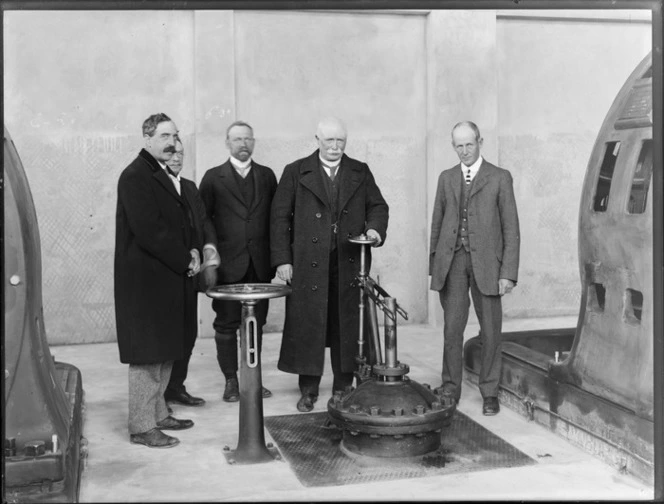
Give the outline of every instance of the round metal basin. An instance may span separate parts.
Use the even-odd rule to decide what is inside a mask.
[[[347,240],[351,243],[363,245],[370,245],[374,244],[377,240],[364,234],[363,234],[355,236],[347,238],[349,239]]]
[[[206,291],[206,295],[214,299],[242,301],[251,301],[268,299],[282,297],[288,295],[292,292],[292,288],[287,285],[267,283],[248,283],[244,284],[236,284],[217,286],[211,288]]]

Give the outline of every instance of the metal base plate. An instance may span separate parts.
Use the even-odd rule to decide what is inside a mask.
[[[489,431],[466,416],[456,411],[449,426],[443,429],[441,448],[429,454],[416,457],[390,459],[386,460],[366,457],[350,457],[344,454],[340,446],[342,432],[327,422],[328,416],[326,412],[265,417],[265,426],[302,484],[307,487],[344,485],[430,476],[440,474],[460,473],[504,467],[515,467],[537,463],[533,459]]]
[[[224,447],[223,455],[229,465],[246,465],[271,462],[276,460],[281,461],[282,457],[277,447],[270,446],[265,448],[265,450],[258,454],[252,454],[238,457],[237,450],[231,450],[227,447]]]

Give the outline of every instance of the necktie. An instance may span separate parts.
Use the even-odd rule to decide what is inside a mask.
[[[334,180],[336,175],[336,171],[338,167],[339,166],[330,166],[330,178],[333,182]]]
[[[331,180],[334,181],[336,174],[336,170],[337,170],[339,165],[333,166],[328,165],[324,164],[323,166],[328,169],[329,169],[329,175]]]
[[[471,182],[471,172],[469,167],[468,169],[465,178],[466,185],[469,186]]]

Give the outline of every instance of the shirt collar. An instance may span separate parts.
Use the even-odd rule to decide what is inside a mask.
[[[252,161],[250,157],[247,161],[242,161],[232,156],[230,156],[230,161],[233,166],[237,169],[244,170],[250,167]]]
[[[479,156],[475,163],[469,167],[462,163],[461,162],[461,167],[463,172],[466,173],[469,168],[470,168],[471,177],[472,176],[474,176],[478,171],[483,161],[483,160],[482,156]]]
[[[335,168],[339,166],[341,161],[341,157],[336,163],[323,159],[321,155],[319,153],[319,160],[323,165],[325,167],[335,167]]]

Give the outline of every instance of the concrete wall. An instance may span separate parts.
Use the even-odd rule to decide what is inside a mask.
[[[24,163],[36,203],[42,241],[45,320],[50,343],[112,341],[115,337],[112,278],[116,177],[142,146],[140,126],[147,115],[161,110],[172,116],[184,136],[186,153],[184,175],[199,181],[206,170],[228,157],[222,139],[226,126],[238,117],[254,124],[257,139],[255,160],[273,167],[279,177],[286,163],[313,152],[315,123],[320,115],[333,113],[345,118],[349,128],[348,154],[368,162],[392,209],[387,245],[376,253],[372,273],[410,314],[410,323],[442,323],[437,294],[428,292],[427,261],[430,216],[438,173],[458,162],[448,140],[452,125],[462,119],[474,119],[483,130],[485,157],[513,171],[522,225],[523,244],[520,286],[505,301],[506,316],[530,316],[577,313],[579,294],[576,235],[579,196],[588,156],[606,111],[625,78],[650,48],[650,19],[642,13],[586,13],[572,18],[564,11],[549,13],[438,10],[391,13],[263,11],[128,11],[4,12],[4,119]],[[200,296],[201,335],[212,335],[210,301]],[[283,319],[283,300],[273,301],[267,330],[279,330]]]

